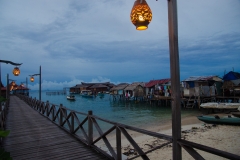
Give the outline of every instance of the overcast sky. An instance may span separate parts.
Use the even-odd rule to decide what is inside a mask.
[[[3,84],[6,85],[6,76],[8,72],[10,79],[15,79],[17,84],[25,82],[28,75],[39,73],[39,67],[42,66],[42,89],[61,89],[64,87],[71,87],[82,82],[111,82],[117,84],[123,82],[147,82],[154,79],[170,78],[170,70],[168,30],[167,0],[148,0],[147,2],[152,10],[153,16],[152,21],[146,31],[137,31],[130,20],[130,12],[133,6],[134,0],[20,0],[0,0],[0,60],[9,60],[16,63],[23,63],[20,68],[21,73],[18,77],[12,76],[13,65],[1,63],[1,75]],[[180,81],[192,76],[217,75],[221,77],[230,71],[240,72],[240,0],[178,0],[178,30],[180,65]],[[33,90],[38,88],[39,77],[35,77],[35,82],[31,84],[28,79],[29,87]]]

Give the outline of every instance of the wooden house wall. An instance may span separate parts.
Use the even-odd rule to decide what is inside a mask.
[[[200,85],[197,83],[195,84],[198,84],[194,86],[196,87],[190,88],[185,88],[183,89],[184,93],[184,96],[193,96],[191,95],[198,96],[213,96],[217,95],[215,93],[215,88],[214,84],[213,86]]]
[[[108,91],[108,88],[106,87],[101,87],[97,88],[94,88],[93,91],[97,93],[100,92]]]
[[[140,86],[137,86],[135,90],[134,91],[134,96],[137,97],[141,97],[145,95],[144,92],[144,87]]]

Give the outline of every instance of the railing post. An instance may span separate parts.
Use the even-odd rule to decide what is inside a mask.
[[[69,113],[71,114],[71,125],[70,132],[73,133],[74,131],[74,112]]]
[[[52,121],[54,121],[54,113],[55,115],[54,111],[55,107],[53,104],[52,109]]]
[[[122,160],[122,156],[121,143],[121,132],[119,128],[117,126],[116,128],[116,140],[117,154],[117,160]]]
[[[88,145],[90,146],[93,142],[93,124],[91,119],[92,111],[90,111],[92,110],[88,111]]]
[[[63,113],[62,109],[63,105],[61,103],[60,106],[60,120],[59,125],[62,126],[63,120],[63,114],[62,111]]]
[[[2,111],[2,104],[4,103],[0,102],[1,106],[0,104],[0,111]]]
[[[48,118],[49,114],[49,101],[47,99],[46,106],[47,109],[46,110],[46,115]]]

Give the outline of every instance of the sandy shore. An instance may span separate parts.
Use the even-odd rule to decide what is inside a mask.
[[[228,152],[239,155],[240,157],[240,126],[221,125],[217,125],[205,124],[198,120],[196,116],[186,117],[181,119],[182,129],[182,138],[190,141],[211,147]],[[167,141],[153,137],[132,132],[129,132],[130,134],[137,143],[139,147],[146,151],[152,148],[160,145],[167,142]],[[168,159],[168,160],[172,159],[172,144],[169,144],[148,154],[148,158],[155,160]],[[123,135],[122,137],[122,153],[127,156],[124,156],[124,159],[127,159],[127,157],[133,157],[135,152],[133,148]],[[166,122],[164,125],[151,127],[151,131],[152,131],[167,135],[172,135],[171,122]],[[206,159],[225,159],[202,151],[197,151]],[[187,160],[192,160],[193,158],[182,148],[182,159]],[[112,146],[116,146],[115,136],[107,137],[110,142]],[[101,142],[98,146],[105,150],[105,147]],[[225,116],[223,114],[219,116]],[[141,157],[136,159],[142,159]]]

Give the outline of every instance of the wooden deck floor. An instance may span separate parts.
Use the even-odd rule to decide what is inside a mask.
[[[79,159],[83,160],[88,159],[95,160],[108,159],[100,153],[80,142],[47,119],[41,115],[36,111],[26,104],[26,103],[15,96],[11,96],[10,100],[10,104],[9,111],[7,117],[7,125],[6,129],[11,131],[10,132],[9,136],[5,139],[3,144],[6,151],[10,152],[11,156],[14,160],[27,159],[35,159],[33,160],[42,159]]]

